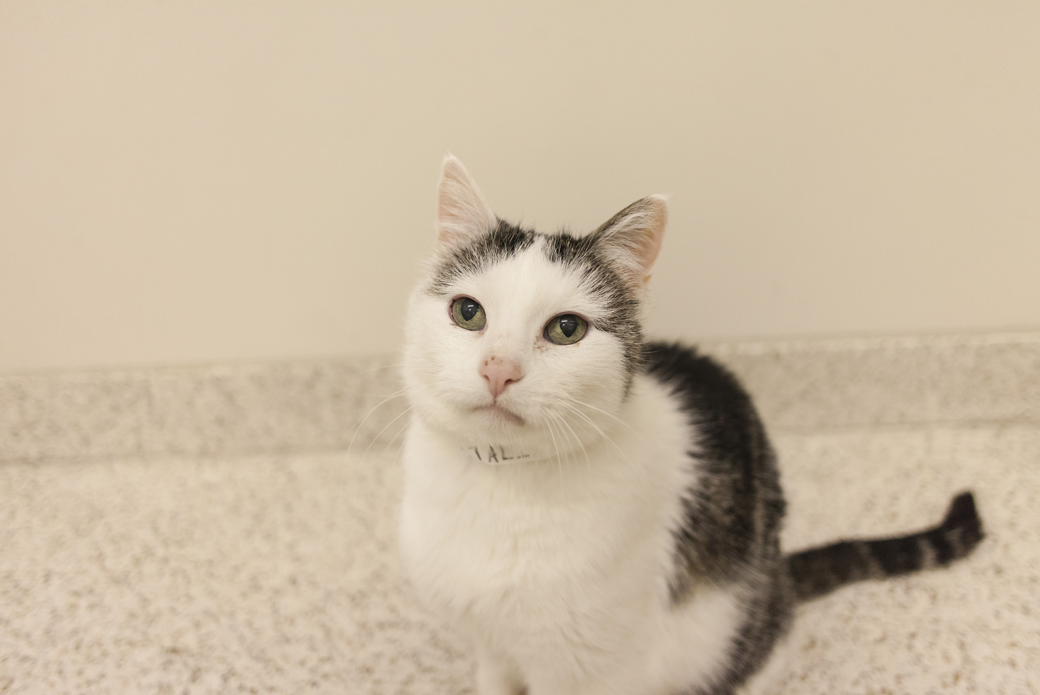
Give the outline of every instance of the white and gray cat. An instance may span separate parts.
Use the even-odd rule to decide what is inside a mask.
[[[728,370],[685,346],[643,342],[639,311],[665,229],[668,208],[657,195],[636,201],[589,235],[540,234],[499,220],[457,158],[446,157],[439,183],[436,252],[409,303],[404,375],[413,415],[404,446],[405,486],[400,538],[406,566],[421,599],[472,640],[480,695],[711,695],[751,690],[789,625],[794,605],[856,580],[889,576],[947,563],[968,554],[983,536],[970,492],[957,496],[940,526],[901,538],[848,541],[785,556],[778,542],[785,505],[774,455],[751,399]]]

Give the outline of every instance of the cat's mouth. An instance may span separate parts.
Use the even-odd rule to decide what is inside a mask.
[[[494,402],[493,404],[485,406],[480,406],[474,409],[475,412],[489,414],[495,421],[503,421],[518,425],[522,425],[526,424],[523,418],[512,411]]]

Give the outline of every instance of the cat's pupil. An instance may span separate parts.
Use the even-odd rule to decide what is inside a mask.
[[[475,316],[478,310],[479,306],[474,300],[466,299],[461,303],[460,312],[464,320],[469,321]]]
[[[568,338],[574,334],[578,327],[578,323],[577,318],[569,315],[559,318],[559,325],[562,332]]]

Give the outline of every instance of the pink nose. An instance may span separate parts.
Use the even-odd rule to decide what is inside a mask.
[[[487,381],[489,390],[493,397],[497,398],[506,388],[510,384],[520,381],[523,375],[519,363],[512,360],[492,356],[484,362],[479,372]]]

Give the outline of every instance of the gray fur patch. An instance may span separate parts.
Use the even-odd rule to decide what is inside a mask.
[[[449,256],[438,263],[433,274],[433,278],[427,288],[427,292],[435,296],[441,296],[450,285],[462,277],[480,272],[499,262],[523,252],[533,244],[536,234],[532,231],[520,228],[499,219],[497,227],[452,251]]]
[[[639,320],[640,302],[616,270],[612,268],[599,250],[596,235],[576,237],[562,231],[552,235],[544,235],[546,257],[551,261],[579,271],[589,294],[605,302],[609,312],[607,319],[597,323],[596,328],[615,335],[624,345],[625,368],[627,373],[626,391],[643,362],[643,338]]]

